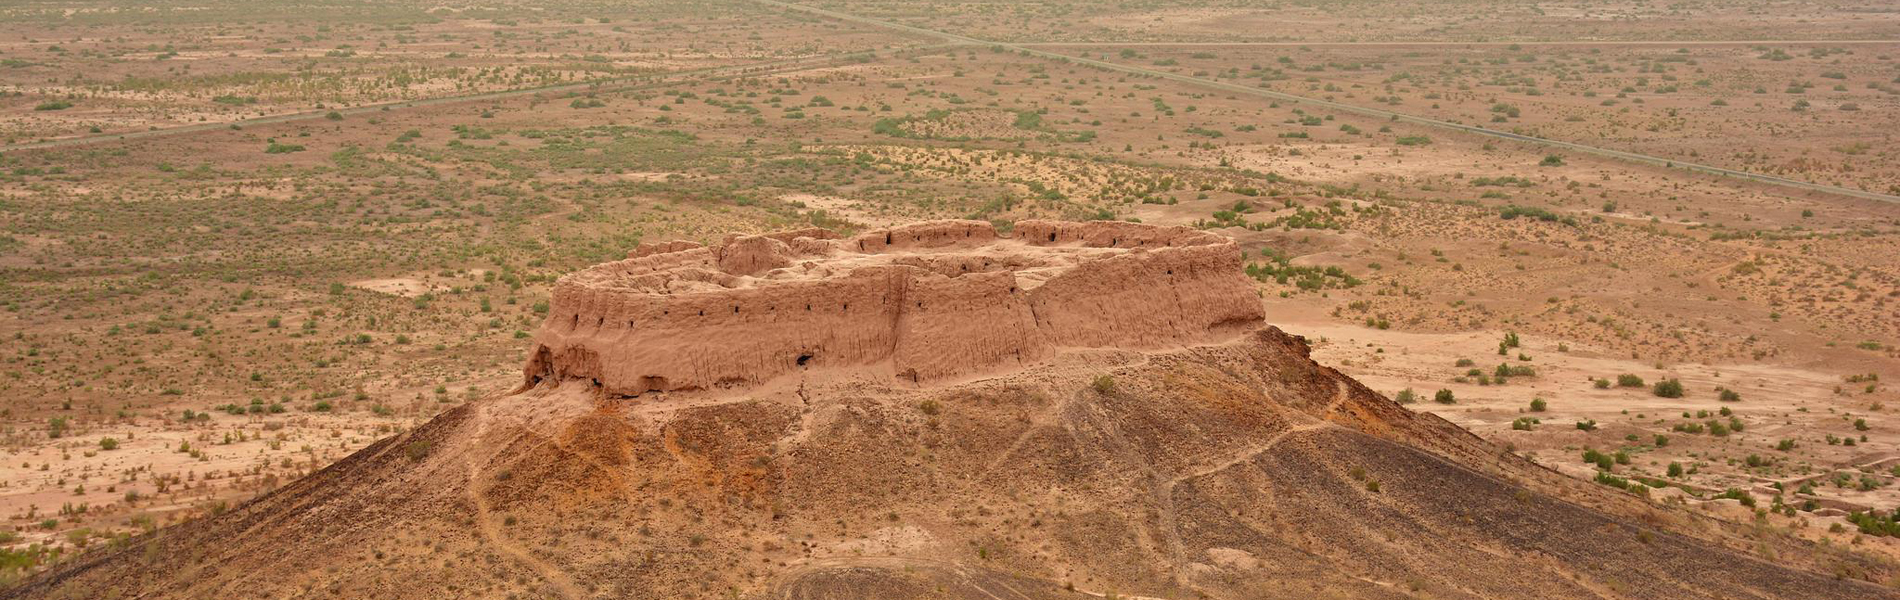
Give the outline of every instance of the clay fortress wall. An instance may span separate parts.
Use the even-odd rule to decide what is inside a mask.
[[[598,265],[562,278],[555,287],[549,317],[535,336],[536,349],[526,368],[527,385],[548,379],[587,379],[613,394],[748,387],[803,369],[869,368],[905,382],[918,383],[1036,362],[1065,347],[1165,348],[1201,342],[1257,326],[1263,319],[1262,303],[1243,274],[1239,247],[1224,237],[1191,229],[1115,222],[1019,221],[1009,237],[982,221],[935,221],[867,232],[844,240],[824,229],[730,236],[714,247],[687,242],[642,245],[629,259]]]

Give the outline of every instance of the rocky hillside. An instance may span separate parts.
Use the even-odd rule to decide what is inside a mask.
[[[1081,598],[1102,596],[1164,598],[1900,598],[1893,590],[1863,581],[1891,576],[1848,553],[1731,527],[1529,465],[1438,419],[1412,413],[1308,358],[1304,341],[1268,327],[1223,344],[1166,352],[1078,351],[1021,372],[922,390],[894,388],[874,377],[799,381],[728,397],[656,393],[633,399],[606,397],[582,381],[547,381],[519,393],[472,403],[239,508],[78,558],[5,594],[9,598]]]

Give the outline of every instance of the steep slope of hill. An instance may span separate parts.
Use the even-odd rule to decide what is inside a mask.
[[[544,326],[521,391],[464,405],[230,512],[174,526],[72,560],[0,596],[11,598],[1077,598],[1106,596],[1160,598],[1897,598],[1884,566],[1853,554],[1652,505],[1618,490],[1567,478],[1498,449],[1439,418],[1411,412],[1311,358],[1305,341],[1263,324],[1252,308],[1238,306],[1219,273],[1170,261],[1182,256],[1217,265],[1233,245],[1155,228],[1031,225],[1028,243],[956,239],[898,250],[899,232],[859,236],[883,245],[827,242],[823,236],[735,237],[715,249],[661,248],[663,269],[638,258],[587,274]],[[991,344],[981,324],[988,305],[1021,306],[1027,316],[1007,346],[1036,349],[1003,369],[983,358],[951,368],[901,352],[841,351],[835,336],[809,329],[838,321],[898,348],[939,341],[942,330]],[[706,338],[673,340],[649,333],[699,302],[715,309],[726,337],[743,344],[745,324],[778,326],[777,351],[752,353],[773,373],[733,377]],[[829,291],[785,282],[861,277],[846,267],[882,272],[884,311],[851,319],[807,315],[796,295],[739,296],[730,290]],[[700,358],[629,366],[606,357],[644,339],[666,339]],[[1178,316],[1089,294],[1222,308]],[[962,276],[1013,284],[1001,293],[954,294]],[[987,224],[910,230],[985,238]],[[1065,310],[1148,325],[1062,321]],[[916,327],[946,303],[954,313],[941,327]]]
[[[1807,570],[1855,568],[1789,542],[1761,541],[1783,564],[1721,547],[1723,533],[1666,513],[1646,523],[1618,512],[1661,512],[1513,460],[1433,417],[1415,415],[1306,358],[1303,342],[1269,327],[1227,344],[1150,354],[1108,351],[1070,355],[1021,373],[929,390],[900,390],[858,380],[781,387],[712,402],[686,397],[601,398],[588,386],[571,381],[467,405],[231,512],[169,529],[67,564],[6,595],[32,598],[417,597],[1067,598],[1086,593],[1156,597],[1627,598],[1900,598],[1889,589]]]

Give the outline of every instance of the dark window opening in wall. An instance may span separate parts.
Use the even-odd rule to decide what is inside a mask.
[[[1013,294],[1017,293],[1018,289],[1016,287],[1012,287],[1009,289],[1009,293]]]
[[[598,317],[596,327],[599,328],[604,326],[604,321],[605,321],[604,317]]]
[[[740,312],[740,308],[737,305],[733,306],[733,312],[734,314],[738,314]]]
[[[1054,231],[1049,234],[1048,241],[1051,242],[1055,242],[1057,235]]]
[[[577,329],[579,316],[575,315],[571,317],[570,329]]]
[[[705,312],[704,310],[700,310],[699,312],[698,310],[698,316],[702,316],[701,317],[705,316]]]
[[[630,319],[627,323],[627,329],[634,329],[636,326],[636,322]]]
[[[891,233],[887,232],[885,239],[885,244],[890,246],[893,242],[893,237]]]
[[[1172,269],[1168,269],[1166,272],[1167,275],[1172,275],[1173,273]]]
[[[811,311],[813,309],[812,305],[808,304],[806,307],[806,309],[807,311]]]
[[[841,311],[848,311],[849,307],[849,305],[850,304],[846,303],[842,305]]]
[[[796,359],[796,364],[799,366],[806,366],[813,357],[811,354],[801,354]]]

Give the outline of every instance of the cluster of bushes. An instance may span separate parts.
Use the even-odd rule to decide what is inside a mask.
[[[1729,488],[1720,494],[1713,497],[1716,499],[1734,499],[1739,501],[1743,506],[1753,508],[1756,504],[1755,499],[1748,493],[1736,488]]]
[[[1594,464],[1599,469],[1605,471],[1612,471],[1615,465],[1627,465],[1631,464],[1631,459],[1625,451],[1619,451],[1612,453],[1605,453],[1592,449],[1586,449],[1582,456],[1584,462]]]
[[[1879,511],[1857,512],[1852,512],[1848,517],[1849,522],[1855,524],[1861,533],[1882,537],[1891,536],[1900,537],[1900,507],[1884,514]]]
[[[1742,432],[1745,428],[1745,424],[1738,419],[1731,417],[1726,423],[1716,420],[1710,420],[1700,423],[1691,422],[1685,423],[1678,423],[1672,427],[1673,431],[1691,434],[1698,434],[1707,433],[1713,436],[1722,437],[1735,432]]]
[[[257,414],[269,413],[274,414],[284,413],[287,409],[281,403],[272,403],[266,404],[264,400],[255,398],[247,405],[241,405],[234,403],[219,406],[215,408],[232,415]]]
[[[1471,180],[1474,187],[1532,187],[1534,183],[1526,179],[1514,176],[1503,176],[1495,178],[1486,178],[1482,177]]]
[[[1625,490],[1638,495],[1648,495],[1651,487],[1642,482],[1623,478],[1613,475],[1606,471],[1599,471],[1594,480],[1600,484]]]
[[[1493,372],[1494,380],[1502,384],[1508,377],[1531,377],[1536,375],[1536,371],[1531,365],[1513,365],[1506,363],[1500,363]]]
[[[1500,218],[1507,220],[1511,220],[1521,217],[1533,218],[1540,221],[1561,223],[1566,225],[1575,226],[1579,223],[1574,217],[1559,215],[1541,207],[1529,207],[1514,205],[1509,205],[1500,209]]]
[[[1316,266],[1292,266],[1285,257],[1268,255],[1275,260],[1267,263],[1248,263],[1244,269],[1246,275],[1262,282],[1270,280],[1283,285],[1291,283],[1302,290],[1313,291],[1330,288],[1338,289],[1356,287],[1363,282],[1337,266],[1320,267]]]
[[[1325,210],[1311,209],[1303,207],[1297,208],[1292,215],[1279,217],[1265,225],[1266,228],[1280,227],[1285,230],[1301,229],[1344,230],[1346,226],[1334,218],[1346,214],[1342,207],[1335,204],[1329,204]]]

